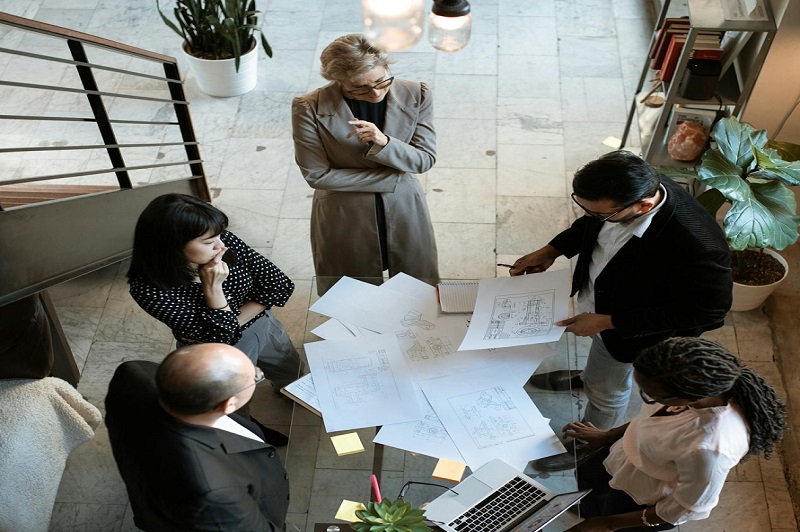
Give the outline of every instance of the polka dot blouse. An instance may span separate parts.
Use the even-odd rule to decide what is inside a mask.
[[[242,332],[273,306],[283,306],[293,293],[294,283],[270,261],[248,246],[231,232],[226,231],[221,234],[221,239],[228,248],[235,251],[238,261],[237,265],[230,268],[228,276],[221,286],[232,311],[210,309],[206,304],[200,282],[194,282],[164,290],[140,277],[133,280],[130,285],[131,296],[147,313],[170,327],[175,338],[188,343],[201,343],[216,342],[234,345],[239,341]],[[265,305],[267,310],[260,313],[243,326],[238,325],[237,317],[239,308],[249,300]]]

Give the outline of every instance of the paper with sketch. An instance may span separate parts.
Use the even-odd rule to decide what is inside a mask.
[[[498,366],[435,379],[426,380],[419,383],[426,397],[458,448],[465,461],[473,471],[492,459],[501,456],[509,464],[522,471],[530,460],[563,452],[564,448],[549,425],[520,384],[513,367]]]
[[[310,310],[338,319],[347,324],[351,324],[381,333],[390,333],[403,328],[413,327],[418,328],[433,328],[436,315],[429,310],[426,303],[402,293],[391,291],[391,297],[386,297],[386,292],[379,287],[347,277],[342,277],[339,281],[311,306]]]
[[[436,323],[436,328],[432,330],[404,330],[393,333],[397,338],[416,379],[428,379],[505,363],[517,366],[520,376],[525,378],[520,381],[522,386],[542,361],[556,352],[548,345],[542,344],[490,350],[484,349],[457,352],[456,347],[460,344],[466,333],[470,317],[458,314],[440,315]]]
[[[495,348],[544,343],[558,341],[566,327],[556,326],[555,322],[568,318],[568,305],[570,290],[570,273],[568,268],[540,273],[513,277],[480,280],[478,296],[468,331],[458,350]]]
[[[437,458],[444,458],[450,460],[462,462],[464,461],[458,449],[429,403],[423,398],[423,417],[419,420],[403,423],[383,425],[373,440],[373,442]]]
[[[314,413],[321,416],[321,411],[312,376],[310,373],[303,376],[297,380],[285,386],[281,391],[283,393],[292,399],[296,401]]]
[[[392,423],[411,421],[422,418],[422,412],[416,394],[415,386],[404,356],[393,335],[378,335],[348,340],[329,340],[305,344],[305,351],[311,371],[325,426],[328,432],[354,429]]]
[[[354,337],[371,336],[380,334],[355,325],[345,323],[334,318],[329,319],[311,331],[315,335],[326,340],[345,339],[350,339]]]

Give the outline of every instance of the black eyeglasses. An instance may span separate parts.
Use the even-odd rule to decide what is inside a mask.
[[[664,404],[665,401],[670,401],[676,399],[680,399],[675,396],[659,397],[655,398],[650,396],[640,388],[639,391],[640,396],[643,402],[650,405],[658,403]]]
[[[617,210],[610,214],[605,214],[592,211],[583,206],[576,198],[575,193],[571,193],[571,198],[575,204],[576,204],[587,214],[598,219],[602,222],[606,221],[632,206],[642,200],[637,200],[626,205]]]
[[[395,78],[392,76],[388,78],[380,81],[373,85],[364,87],[359,87],[352,90],[342,86],[345,91],[350,94],[359,96],[366,95],[370,93],[375,90],[383,90],[389,87],[392,83]]]
[[[398,495],[397,499],[403,499],[406,494],[411,486],[415,484],[432,486],[437,487],[448,490],[456,495],[460,495],[456,491],[446,486],[438,484],[432,483],[412,481],[407,481],[402,487]]]

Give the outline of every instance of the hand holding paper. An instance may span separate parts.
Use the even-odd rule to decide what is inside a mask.
[[[589,313],[582,313],[570,318],[556,322],[556,325],[566,327],[565,332],[569,332],[579,336],[592,336],[608,329],[613,329],[614,326],[610,315]]]

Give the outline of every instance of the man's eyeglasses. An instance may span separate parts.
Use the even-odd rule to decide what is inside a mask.
[[[360,96],[366,95],[376,90],[378,91],[383,90],[389,87],[392,83],[395,78],[392,76],[388,78],[378,82],[374,85],[368,86],[357,87],[353,89],[349,89],[343,86],[344,90],[349,94]]]
[[[637,200],[628,204],[609,214],[599,213],[588,209],[578,202],[576,198],[575,193],[571,193],[571,198],[575,204],[576,204],[587,214],[598,219],[602,222],[606,221],[632,206],[639,202],[641,200]]]
[[[674,396],[663,397],[659,397],[655,398],[650,396],[640,388],[639,391],[640,396],[643,402],[650,405],[658,403],[662,404],[666,401],[674,400],[679,398]]]
[[[414,481],[407,481],[402,487],[398,495],[397,499],[403,499],[412,485],[423,485],[432,486],[448,490],[456,495],[459,495],[456,491],[446,486],[440,484],[424,482]]]
[[[258,366],[254,366],[255,369],[254,382],[245,387],[230,396],[237,395],[247,389],[258,384],[266,379],[264,372]]]

